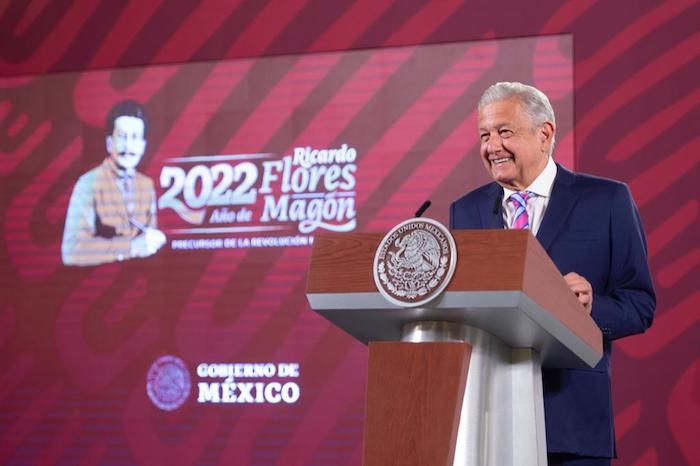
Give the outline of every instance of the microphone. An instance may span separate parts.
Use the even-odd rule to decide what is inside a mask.
[[[431,201],[430,200],[426,200],[415,213],[415,217],[421,217],[426,210],[430,207],[431,203]]]

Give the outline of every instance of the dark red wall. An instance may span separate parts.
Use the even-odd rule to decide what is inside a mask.
[[[640,209],[649,240],[650,260],[658,295],[657,318],[649,333],[616,343],[614,389],[621,465],[669,465],[700,464],[697,420],[700,416],[700,321],[698,201],[700,94],[697,84],[700,73],[700,3],[696,1],[566,1],[513,2],[493,1],[288,0],[174,1],[138,0],[126,1],[14,0],[0,3],[0,73],[2,77],[127,66],[471,40],[572,33],[574,44],[576,169],[629,182]],[[0,157],[14,150],[11,125],[16,125],[22,109],[0,107],[2,135]],[[1,201],[4,213],[8,196],[3,191]]]

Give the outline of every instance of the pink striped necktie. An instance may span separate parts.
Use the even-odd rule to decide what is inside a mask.
[[[512,222],[511,229],[528,229],[530,228],[528,211],[526,209],[528,201],[531,198],[532,194],[527,191],[513,193],[509,198],[509,200],[516,210]]]

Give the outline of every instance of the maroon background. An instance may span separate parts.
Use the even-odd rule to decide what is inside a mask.
[[[574,40],[575,164],[578,170],[628,181],[642,214],[649,241],[651,264],[659,298],[656,322],[648,334],[618,342],[614,360],[614,387],[621,466],[700,464],[696,419],[700,416],[700,298],[698,290],[698,151],[700,48],[700,4],[696,1],[660,2],[538,2],[536,7],[525,2],[388,1],[256,0],[220,2],[93,2],[53,1],[6,1],[0,4],[0,72],[6,77],[40,73],[441,42],[570,33]],[[58,293],[22,281],[29,276],[40,282],[45,265],[40,251],[56,244],[22,243],[29,265],[18,274],[5,242],[1,252],[3,284],[0,306],[0,395],[3,400],[0,460],[8,464],[99,464],[137,444],[145,446],[121,462],[164,463],[156,445],[163,445],[171,464],[217,463],[205,452],[224,448],[221,458],[240,458],[239,464],[359,464],[362,404],[361,345],[335,345],[337,354],[313,354],[301,369],[313,367],[317,377],[331,374],[323,391],[351,402],[338,406],[329,395],[305,409],[305,422],[297,425],[293,406],[287,414],[240,420],[233,409],[221,422],[211,423],[212,412],[184,410],[168,416],[154,412],[152,421],[127,426],[129,447],[104,440],[80,444],[81,427],[87,414],[112,429],[107,408],[97,403],[86,413],[66,402],[58,413],[55,403],[76,391],[52,381],[68,367],[38,364],[58,350],[54,329],[106,328],[111,338],[88,342],[98,356],[78,353],[92,369],[80,404],[99,399],[99,391],[110,381],[110,389],[129,397],[131,388],[99,370],[109,354],[128,362],[134,354],[153,352],[117,373],[125,380],[144,373],[160,347],[177,353],[177,345],[169,341],[151,342],[160,322],[168,321],[168,309],[148,290],[153,286],[169,287],[166,281],[146,282],[139,264],[74,271],[58,276],[67,284],[84,282],[72,301],[99,307],[99,300],[121,296],[122,307],[81,315],[79,309],[48,309],[34,305],[42,294]],[[79,140],[57,140],[50,122],[36,121],[7,99],[5,88],[0,99],[0,205],[5,239],[12,228],[46,229],[53,238],[60,237],[67,193],[75,172],[87,164]],[[11,179],[39,172],[43,174],[23,196],[27,205],[12,205]],[[261,269],[259,261],[239,263],[261,282],[277,271]],[[16,225],[21,212],[39,202],[47,218],[32,214],[28,225]],[[443,185],[458,185],[469,162],[463,162],[444,178]],[[332,331],[321,331],[312,348],[325,348],[340,336]],[[259,360],[259,354],[245,355],[245,344],[222,330],[222,337],[243,348],[236,361]],[[10,404],[19,384],[33,402],[29,407]],[[277,324],[264,330],[269,341],[281,341],[285,333]],[[209,263],[213,271],[236,260],[235,251]],[[40,154],[53,146],[65,151],[48,162]],[[65,446],[79,444],[80,457],[65,458]],[[117,94],[127,91],[133,82],[109,83]],[[5,81],[13,89],[31,85],[26,78]],[[61,98],[69,89],[58,86],[45,102]],[[237,318],[223,311],[214,317],[222,324]],[[384,181],[397,191],[403,180],[390,176]],[[97,132],[83,144],[97,148],[100,136]],[[307,254],[301,250],[287,250],[288,260]],[[146,407],[133,400],[127,406],[135,413]],[[110,297],[95,292],[110,283]],[[234,292],[236,286],[225,281],[217,285]],[[148,100],[154,91],[146,86],[142,100]],[[294,448],[279,444],[280,432]],[[305,319],[303,312],[296,312],[288,319]],[[43,380],[40,384],[26,386],[24,380]],[[282,303],[297,310],[303,302]],[[283,295],[272,281],[273,296]],[[138,312],[126,312],[138,301]],[[66,330],[60,338],[75,338]],[[216,133],[216,123],[207,130]]]
[[[485,84],[503,79],[534,80],[551,94],[560,133],[556,158],[567,165],[573,165],[572,36],[566,35],[488,40],[358,50],[35,75],[17,80],[3,78],[5,105],[22,110],[14,125],[40,123],[50,131],[27,139],[44,138],[33,150],[8,152],[7,161],[17,161],[4,180],[9,203],[0,243],[7,252],[2,275],[9,299],[6,313],[22,322],[8,329],[8,387],[0,405],[6,416],[0,423],[8,463],[92,461],[94,445],[109,445],[95,452],[95,460],[106,463],[121,459],[142,464],[255,464],[356,463],[360,449],[362,406],[367,349],[308,309],[303,295],[310,248],[176,250],[167,246],[154,257],[92,267],[62,267],[58,252],[66,203],[76,179],[104,158],[104,113],[118,100],[134,97],[144,102],[149,116],[148,151],[138,169],[158,181],[163,167],[176,163],[170,159],[198,155],[197,165],[208,165],[216,154],[270,151],[271,161],[290,152],[294,146],[337,147],[344,142],[357,150],[357,230],[385,231],[407,217],[428,197],[437,205],[429,214],[445,222],[450,201],[489,179],[476,153],[475,106]],[[197,405],[199,363],[300,362],[301,399],[294,405]],[[145,388],[146,368],[163,353],[181,356],[193,379],[193,394],[174,412],[162,413],[148,400]],[[182,233],[179,227],[194,227],[166,208],[159,210],[159,225],[172,240],[219,237],[245,240],[247,233]],[[293,222],[271,222],[286,228],[267,235],[293,235],[301,231]],[[262,195],[250,207],[257,227]],[[272,192],[281,195],[281,182],[273,182]],[[40,313],[41,327],[30,317]],[[57,396],[46,399],[47,388]]]

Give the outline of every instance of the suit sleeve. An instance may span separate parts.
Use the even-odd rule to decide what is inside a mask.
[[[646,240],[638,211],[632,199],[630,191],[626,185],[618,185],[613,199],[610,225],[611,249],[611,267],[606,289],[594,294],[592,316],[607,339],[615,339],[643,332],[652,324],[656,303],[656,299],[648,264]]]
[[[116,236],[112,238],[104,238],[96,235],[96,216],[94,192],[90,178],[81,177],[76,184],[71,196],[68,207],[61,248],[63,264],[68,265],[78,265],[82,266],[106,263],[128,258],[130,249],[130,237]]]

